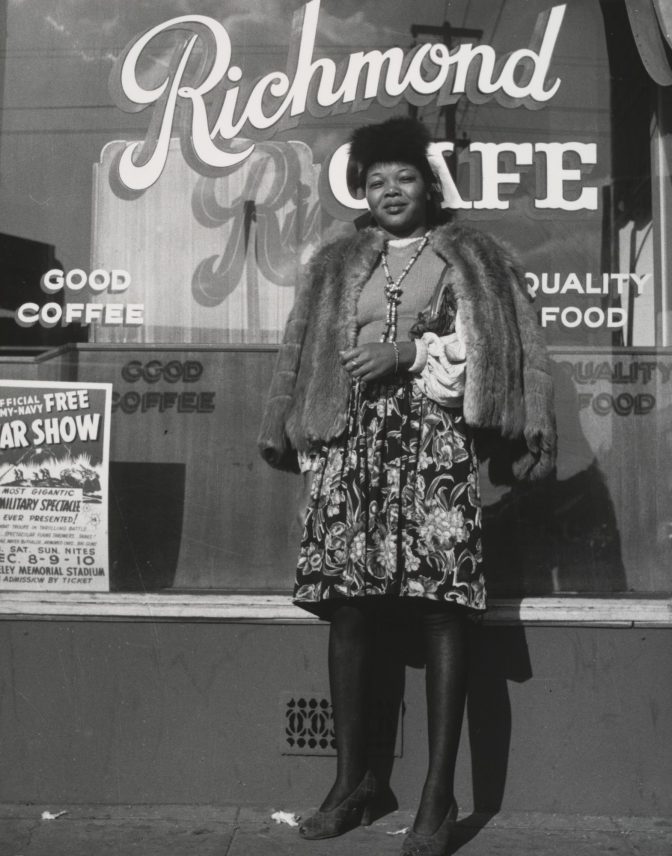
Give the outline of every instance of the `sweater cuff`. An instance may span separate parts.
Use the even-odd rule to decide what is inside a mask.
[[[419,373],[423,371],[427,363],[428,357],[428,345],[424,338],[424,337],[414,340],[416,347],[416,354],[415,359],[408,371],[412,373]]]

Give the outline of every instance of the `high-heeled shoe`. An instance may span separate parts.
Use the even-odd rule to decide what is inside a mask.
[[[377,795],[377,784],[372,772],[368,770],[359,785],[337,806],[333,809],[324,811],[319,810],[300,825],[299,833],[303,838],[313,840],[340,836],[360,825],[370,825],[374,819],[371,807]]]
[[[436,831],[432,834],[424,834],[411,830],[404,839],[400,856],[445,856],[450,838],[457,820],[458,810],[457,804],[454,800],[444,819]]]

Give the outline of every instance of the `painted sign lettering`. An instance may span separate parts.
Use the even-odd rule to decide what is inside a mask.
[[[242,68],[232,62],[233,46],[225,26],[210,17],[195,14],[176,17],[151,28],[127,46],[117,62],[111,78],[112,96],[120,108],[132,113],[154,106],[146,140],[127,143],[116,164],[117,181],[131,192],[142,192],[157,181],[166,163],[171,136],[180,135],[186,157],[204,170],[228,169],[244,162],[255,149],[253,141],[236,147],[234,141],[246,136],[268,135],[296,124],[306,111],[317,118],[336,112],[364,110],[374,99],[389,107],[404,99],[413,104],[451,105],[464,96],[476,104],[494,99],[504,107],[539,108],[556,94],[562,81],[549,78],[550,64],[565,12],[565,5],[558,5],[539,16],[528,48],[520,48],[498,58],[492,46],[463,43],[451,51],[445,44],[423,43],[408,52],[399,47],[350,53],[342,63],[314,56],[321,0],[311,0],[295,14],[293,30],[296,35],[289,48],[286,71],[272,71],[252,83],[243,80]],[[177,45],[163,81],[146,89],[137,71],[155,39],[172,31],[183,31],[187,37]]]

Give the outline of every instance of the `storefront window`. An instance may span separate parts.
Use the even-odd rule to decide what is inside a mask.
[[[3,379],[113,384],[109,476],[110,579],[113,590],[287,591],[291,583],[299,534],[296,512],[299,480],[268,469],[255,450],[257,426],[276,351],[303,267],[319,243],[361,227],[366,211],[345,191],[343,147],[354,127],[395,115],[416,115],[427,124],[442,159],[444,187],[459,218],[512,244],[521,255],[553,358],[560,443],[557,477],[536,485],[511,485],[483,466],[489,590],[501,597],[579,593],[656,595],[669,592],[672,551],[672,370],[669,260],[671,95],[638,54],[627,3],[618,0],[541,0],[424,2],[255,0],[223,6],[215,2],[62,0],[16,2],[5,7],[0,134],[0,363]],[[0,487],[12,477],[12,460],[0,454]]]

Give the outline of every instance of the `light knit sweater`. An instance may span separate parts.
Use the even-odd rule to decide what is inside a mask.
[[[397,341],[409,341],[409,330],[417,320],[418,314],[424,310],[430,302],[437,284],[445,267],[445,263],[428,248],[424,249],[401,283],[402,294],[398,312]],[[387,303],[384,292],[386,281],[383,265],[379,263],[362,289],[357,304],[358,344],[380,342],[384,330]],[[396,239],[388,241],[388,266],[392,277],[395,282],[417,249],[419,239],[403,240]]]

